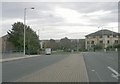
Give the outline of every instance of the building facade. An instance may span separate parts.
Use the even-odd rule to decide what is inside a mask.
[[[103,49],[104,48],[108,48],[106,47],[111,46],[118,45],[119,41],[119,33],[104,29],[105,30],[100,30],[96,32],[89,34],[84,37],[86,37],[85,42],[85,47],[87,50],[94,49],[92,48],[96,45],[101,45]]]
[[[14,50],[15,48],[15,47],[12,43],[8,41],[8,37],[10,36],[6,35],[0,38],[1,43],[0,41],[1,45],[1,49],[3,50],[1,50],[3,53],[8,52],[10,52]]]

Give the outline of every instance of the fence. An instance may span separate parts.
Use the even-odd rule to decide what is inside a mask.
[[[23,52],[5,52],[3,53],[2,54],[2,59],[7,58],[19,57],[24,56]]]

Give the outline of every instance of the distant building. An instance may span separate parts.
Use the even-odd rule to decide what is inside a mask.
[[[69,46],[71,46],[76,50],[84,50],[85,48],[85,39],[70,39],[70,40],[72,43],[73,44]],[[42,49],[44,49],[45,48],[47,44],[50,40],[40,40],[41,48]],[[54,41],[59,45],[60,45],[60,40],[58,39]]]
[[[50,40],[40,40],[40,44],[41,48],[42,49],[46,48],[48,43]],[[57,39],[57,40],[54,41],[57,43],[59,43],[61,41]]]
[[[85,48],[88,50],[93,48],[93,46],[98,45],[102,45],[103,48],[105,48],[109,46],[117,45],[118,44],[119,36],[118,38],[119,33],[115,32],[105,29],[104,30],[100,30],[96,32],[89,34],[84,37],[86,37],[85,42]]]
[[[46,44],[49,40],[42,40],[38,41],[40,42],[41,49],[44,49]]]
[[[6,35],[0,38],[0,40],[2,42],[0,42],[2,45],[1,44],[2,52],[10,52],[14,50],[15,49],[14,45],[10,42],[8,41],[8,37],[10,36]]]
[[[73,48],[77,48],[74,50],[76,50],[79,51],[77,50],[81,51],[85,50],[85,39],[70,39],[73,44]]]

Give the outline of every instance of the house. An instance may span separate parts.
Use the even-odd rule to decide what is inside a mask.
[[[101,45],[103,49],[104,48],[107,48],[109,46],[113,46],[118,44],[119,42],[118,43],[119,37],[119,33],[115,32],[105,29],[104,30],[100,30],[93,33],[89,34],[84,37],[86,37],[85,40],[85,47],[88,51],[89,50],[93,48],[93,46],[97,45]]]
[[[15,49],[14,45],[10,42],[8,40],[9,35],[7,35],[0,37],[0,39],[1,43],[0,41],[1,45],[1,49],[3,49],[1,51],[5,53],[6,52],[10,52],[14,50]]]

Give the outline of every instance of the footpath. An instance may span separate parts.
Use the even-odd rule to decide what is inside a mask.
[[[0,59],[0,64],[2,62],[6,62],[11,61],[23,59],[34,57],[41,56],[39,55],[24,55],[26,56],[16,57],[8,58]]]

